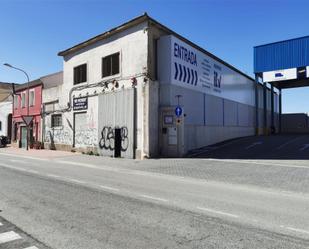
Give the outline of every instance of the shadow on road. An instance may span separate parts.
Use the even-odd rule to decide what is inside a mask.
[[[255,136],[236,139],[228,141],[196,150],[190,152],[187,157],[192,158],[205,158],[228,159],[270,159],[293,160],[309,160],[309,134],[280,134],[282,135],[262,136]]]

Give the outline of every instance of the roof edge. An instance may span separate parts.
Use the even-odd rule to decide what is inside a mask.
[[[255,46],[253,47],[256,48],[266,46],[280,43],[287,42],[291,41],[298,40],[306,38],[309,38],[309,35],[306,36],[298,37],[285,40],[278,41],[264,44]]]
[[[85,47],[98,41],[108,37],[116,33],[126,29],[130,27],[128,26],[134,26],[135,21],[136,23],[137,24],[150,19],[146,11],[145,13],[115,27],[107,31],[78,44],[74,46],[59,52],[57,55],[60,56],[65,56],[69,54]]]
[[[166,26],[162,24],[154,19],[148,16],[149,20],[154,23],[154,24],[159,26],[166,30],[166,31],[170,33],[184,42],[189,44],[191,46],[214,59],[238,73],[247,78],[250,80],[255,81],[254,79],[245,73],[238,69],[232,65],[221,59],[215,55],[196,44],[189,40],[183,36],[177,33]]]
[[[202,52],[226,66],[250,80],[255,81],[252,77],[241,71],[232,65],[226,62],[213,54],[182,36],[156,20],[148,15],[146,11],[144,14],[139,16],[124,23],[110,30],[96,36],[78,44],[68,49],[62,51],[58,53],[58,56],[64,56],[74,52],[83,48],[98,41],[106,38],[118,32],[120,32],[130,27],[140,23],[144,21],[149,21],[163,29],[168,33],[173,35],[183,41],[187,43],[191,46]]]

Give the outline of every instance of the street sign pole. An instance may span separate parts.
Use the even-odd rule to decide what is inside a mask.
[[[29,126],[27,126],[27,141],[26,150],[29,150]]]
[[[27,127],[27,133],[26,146],[26,150],[30,149],[29,148],[29,143],[30,137],[29,139],[30,132],[29,130],[31,122],[32,122],[33,118],[33,116],[29,115],[24,115],[26,116],[22,116],[23,120]]]

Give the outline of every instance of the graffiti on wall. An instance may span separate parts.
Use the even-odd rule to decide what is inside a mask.
[[[47,129],[45,133],[45,142],[52,143],[66,144],[70,144],[72,140],[72,132],[68,130],[62,129]]]
[[[115,129],[117,128],[107,127],[109,126],[104,126],[101,132],[101,137],[99,142],[99,146],[101,149],[110,150],[114,150],[115,148]],[[127,127],[124,126],[120,128],[121,144],[121,151],[123,151],[123,152],[127,150],[129,145],[128,131]]]
[[[77,130],[75,133],[75,145],[77,146],[81,145],[88,146],[97,146],[98,140],[97,136],[97,132],[98,132],[96,128],[86,128],[82,130]]]

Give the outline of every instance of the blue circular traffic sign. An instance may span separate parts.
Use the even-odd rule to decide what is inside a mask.
[[[182,115],[182,108],[179,106],[178,105],[175,109],[175,113],[177,117],[178,117]]]

